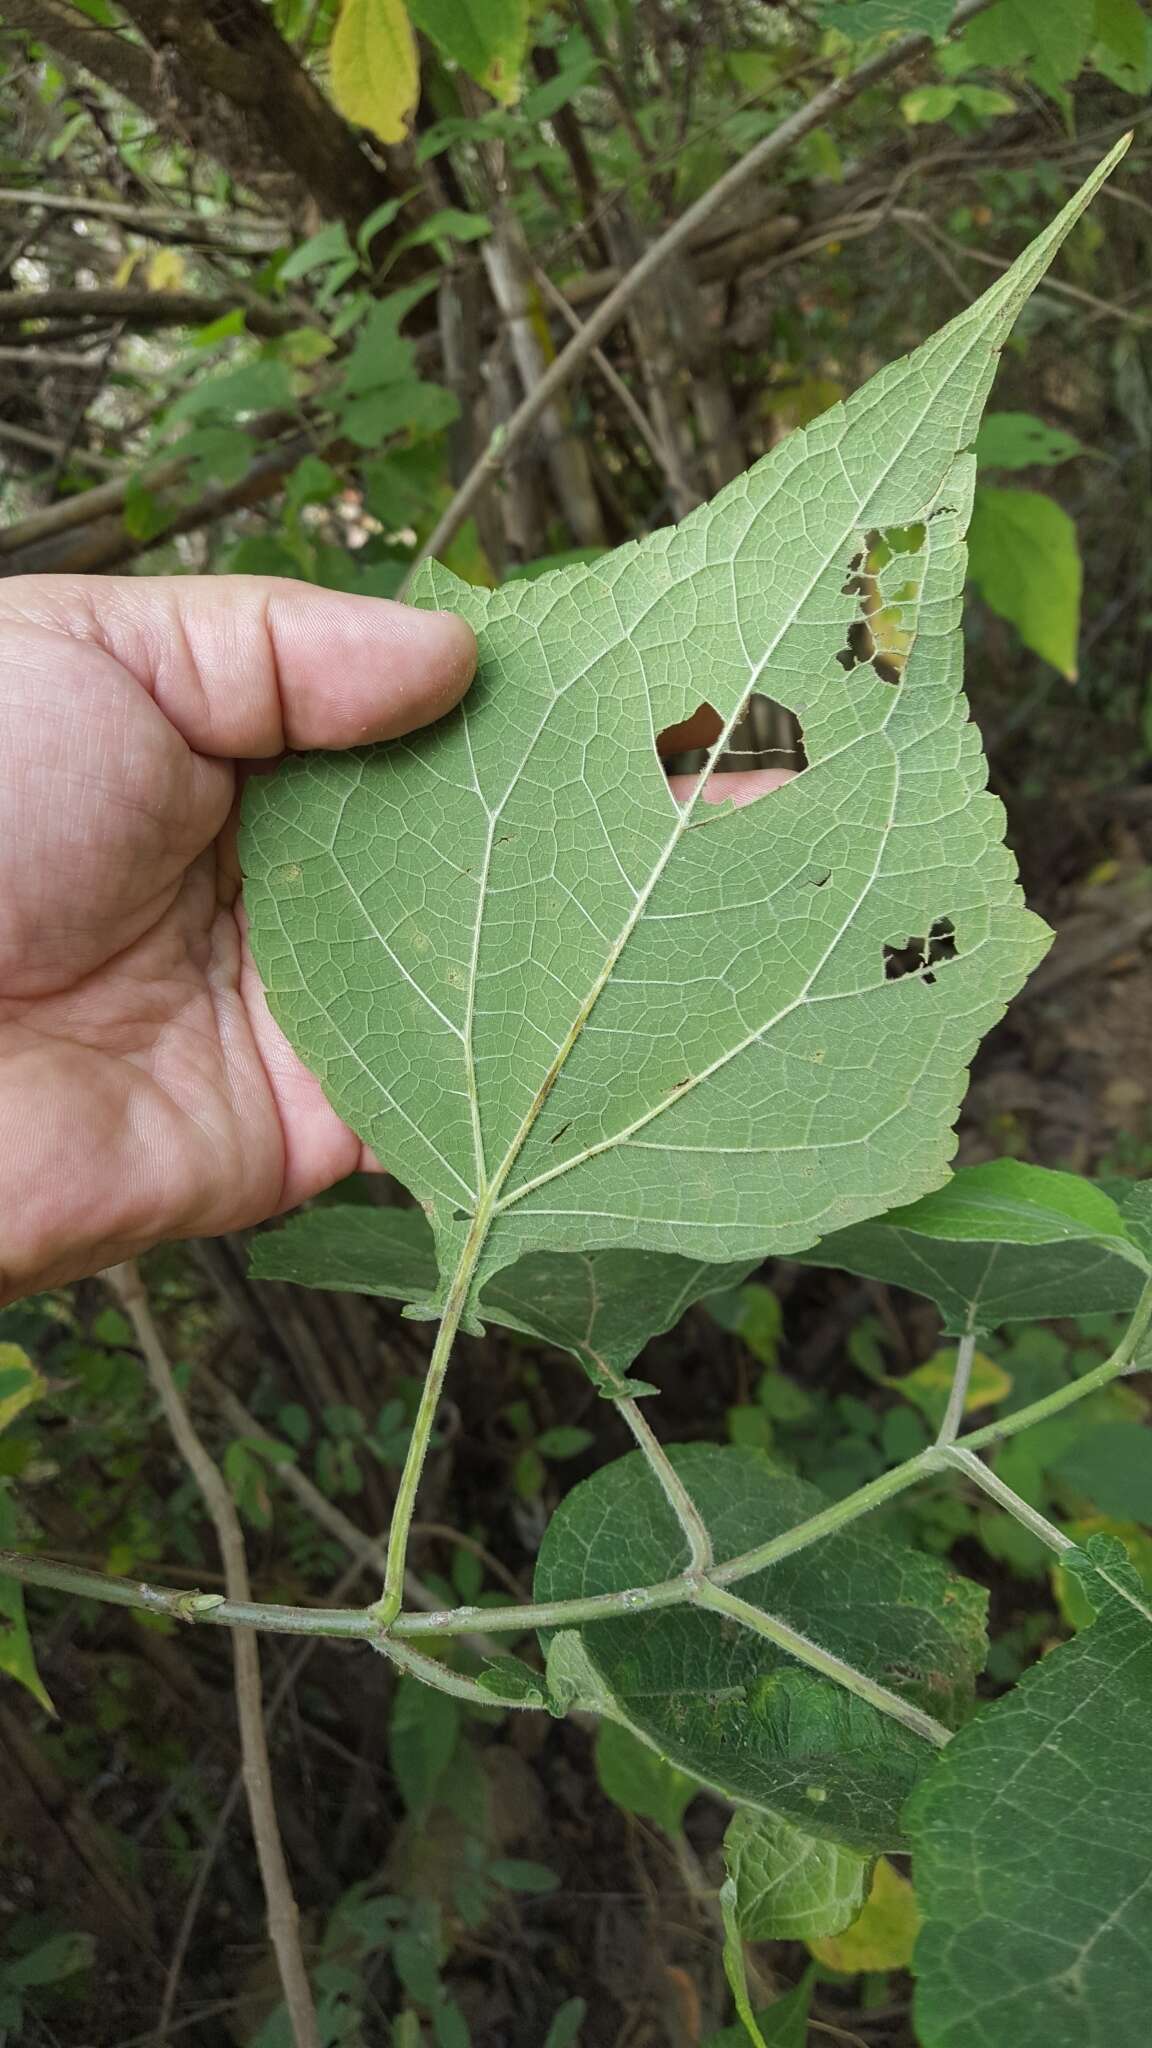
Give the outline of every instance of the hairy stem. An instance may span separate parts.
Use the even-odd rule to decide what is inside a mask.
[[[815,1643],[783,1621],[707,1580],[701,1583],[693,1597],[693,1604],[727,1617],[762,1636],[820,1674],[831,1679],[936,1747],[943,1747],[951,1738],[951,1732],[934,1718]]]
[[[481,1205],[472,1223],[445,1306],[429,1366],[396,1497],[388,1538],[382,1597],[371,1612],[379,1627],[388,1628],[402,1608],[408,1542],[419,1486],[455,1340],[469,1297],[475,1272],[492,1217],[489,1203]]]
[[[948,1465],[965,1475],[1048,1547],[1059,1554],[1076,1547],[1068,1537],[1001,1480],[971,1451],[955,1446],[945,1452]]]
[[[715,1560],[711,1537],[683,1482],[636,1401],[625,1397],[615,1403],[660,1486],[683,1532],[689,1551],[689,1571],[699,1573],[707,1572]]]
[[[1080,1377],[1023,1408],[996,1419],[987,1425],[964,1436],[961,1447],[973,1451],[1011,1436],[1061,1411],[1108,1384],[1131,1368],[1136,1353],[1152,1321],[1152,1281],[1142,1293],[1124,1336],[1109,1357]]]
[[[277,1819],[266,1731],[258,1645],[253,1633],[233,1637],[234,1681],[244,1784],[265,1900],[268,1926],[295,2048],[319,2048],[319,2031],[300,1939],[298,1911]],[[131,1322],[151,1380],[181,1456],[198,1485],[217,1535],[228,1597],[244,1603],[249,1597],[250,1587],[244,1538],[236,1507],[222,1475],[196,1431],[179,1390],[137,1268],[128,1263],[111,1269],[105,1277]]]
[[[943,1447],[954,1443],[959,1434],[963,1420],[976,1350],[976,1332],[968,1331],[960,1340],[957,1351],[954,1373],[946,1410],[937,1439],[938,1446]]]

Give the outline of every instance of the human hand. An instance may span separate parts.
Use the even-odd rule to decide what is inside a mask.
[[[270,1017],[245,941],[234,840],[238,783],[245,762],[273,759],[286,748],[342,748],[407,733],[449,710],[470,681],[476,647],[463,621],[276,578],[14,578],[0,586],[0,1303],[123,1260],[166,1238],[213,1234],[255,1223],[318,1192],[363,1164],[361,1142],[343,1125]]]

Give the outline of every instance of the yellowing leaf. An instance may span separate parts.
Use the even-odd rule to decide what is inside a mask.
[[[912,1886],[885,1857],[877,1862],[870,1892],[860,1915],[842,1934],[809,1941],[808,1948],[820,1963],[843,1974],[886,1971],[907,1968],[922,1919]]]
[[[184,288],[186,280],[186,267],[184,258],[178,249],[164,248],[155,253],[148,261],[146,272],[147,283],[151,289],[159,291],[178,291]]]
[[[128,285],[140,261],[140,252],[131,252],[123,257],[113,273],[112,282],[113,288],[122,289]]]
[[[940,1351],[911,1373],[898,1377],[886,1376],[884,1383],[901,1393],[935,1424],[942,1420],[954,1375],[957,1355],[955,1348],[947,1348]],[[965,1406],[967,1414],[1002,1401],[1012,1390],[1012,1379],[1002,1366],[978,1350],[974,1355]]]
[[[23,1349],[13,1343],[0,1343],[0,1434],[4,1431],[20,1412],[45,1391],[46,1382]]]
[[[341,112],[351,121],[368,129],[387,144],[403,141],[418,96],[419,64],[416,43],[403,0],[343,0],[330,47],[331,92]]]

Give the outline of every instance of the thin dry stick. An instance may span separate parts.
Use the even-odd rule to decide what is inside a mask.
[[[258,1642],[253,1630],[233,1634],[235,1689],[244,1785],[266,1904],[268,1924],[295,2048],[320,2048],[319,2032],[299,1935],[299,1917],[276,1815],[264,1716]],[[136,1265],[129,1263],[109,1269],[105,1278],[130,1319],[150,1377],[180,1453],[199,1487],[217,1536],[229,1598],[246,1601],[252,1597],[244,1539],[236,1507],[223,1478],[195,1430],[180,1393]]]
[[[507,462],[511,453],[640,291],[673,256],[688,245],[700,227],[752,177],[788,153],[803,138],[905,62],[934,45],[930,34],[914,34],[900,38],[845,76],[831,83],[760,141],[652,243],[550,365],[535,387],[488,443],[434,529],[412,567],[442,552],[471,512],[482,491]],[[950,27],[959,28],[989,5],[991,0],[961,0]]]
[[[691,489],[683,475],[675,448],[661,437],[627,385],[602,350],[595,346],[591,351],[591,359],[608,388],[613,392],[663,473],[672,493],[687,492]],[[542,269],[534,265],[534,276],[543,295],[561,315],[575,337],[581,335],[585,325],[563,294]]]
[[[172,2019],[188,1947],[208,1882],[244,1786],[243,1773],[236,1773],[221,1806],[214,1827],[203,1849],[197,1874],[185,1904],[167,1972],[160,2014],[152,2041],[154,2048],[163,2048],[173,2028]],[[264,1726],[271,1726],[310,1658],[319,1646],[319,1638],[307,1643],[288,1663],[268,1702]],[[355,1564],[334,1589],[338,1598],[350,1590],[362,1567]]]

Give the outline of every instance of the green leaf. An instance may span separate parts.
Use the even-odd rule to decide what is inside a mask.
[[[458,415],[459,403],[454,394],[440,385],[416,380],[368,393],[338,408],[339,431],[364,448],[374,448],[394,433],[405,431],[424,434],[438,432]]]
[[[409,1813],[418,1817],[428,1810],[455,1751],[459,1733],[461,1708],[458,1699],[405,1674],[397,1680],[389,1729],[389,1755],[396,1782]]]
[[[804,2048],[809,2036],[809,2009],[815,1982],[815,1974],[811,1969],[793,1989],[756,2014],[753,2021],[764,2048]],[[701,2048],[748,2048],[750,2035],[742,2023],[721,2030],[708,2036]]]
[[[671,1835],[679,1835],[685,1810],[699,1790],[698,1781],[675,1768],[621,1724],[606,1719],[599,1724],[595,1748],[595,1768],[602,1791],[623,1811],[650,1819]]]
[[[482,1292],[480,1316],[574,1354],[599,1390],[610,1398],[652,1392],[651,1386],[625,1378],[629,1367],[650,1338],[674,1326],[690,1303],[739,1282],[749,1269],[749,1260],[722,1265],[668,1255],[604,1251],[583,1255],[535,1253],[493,1277]],[[295,1216],[282,1229],[260,1235],[252,1246],[252,1272],[256,1277],[383,1296],[408,1302],[423,1314],[432,1314],[437,1288],[437,1272],[431,1228],[421,1211],[335,1206]]]
[[[422,246],[443,241],[459,241],[468,242],[487,237],[492,231],[492,224],[487,215],[455,208],[446,208],[437,211],[404,236],[402,246],[406,248]]]
[[[941,1190],[882,1218],[832,1235],[804,1255],[804,1264],[834,1267],[901,1286],[935,1301],[953,1335],[972,1329],[988,1332],[1006,1321],[1133,1309],[1152,1265],[1131,1237],[1117,1204],[1098,1187],[1078,1177],[1005,1159],[958,1170]]]
[[[998,4],[969,22],[964,39],[972,64],[999,69],[1027,63],[1039,83],[1048,91],[1059,87],[1078,74],[1091,42],[1094,22],[1093,0],[1000,0]]]
[[[1152,23],[1139,0],[1095,0],[1095,42],[1092,53],[1094,65],[1102,74],[1121,89],[1137,95],[1146,95],[1152,87]]]
[[[409,11],[415,26],[429,36],[445,56],[464,70],[505,106],[517,100],[526,47],[530,0],[409,0]]]
[[[1016,470],[1036,466],[1053,466],[1083,452],[1082,444],[1073,436],[1062,429],[1051,426],[1033,414],[1017,412],[988,412],[982,421],[974,449],[979,469]]]
[[[1138,2048],[1147,2039],[1152,1917],[1148,1902],[1149,1841],[1152,1837],[1152,1791],[1146,1763],[1152,1744],[1152,1627],[1103,1577],[1093,1544],[1085,1562],[1097,1589],[1100,1617],[1071,1642],[1055,1649],[953,1740],[908,1807],[918,1896],[926,1922],[916,1947],[918,2040],[928,2048]]]
[[[362,256],[367,255],[371,243],[375,236],[394,221],[406,203],[408,195],[384,201],[372,210],[359,225],[356,234],[356,246]]]
[[[278,409],[291,405],[293,398],[292,379],[287,365],[273,359],[264,358],[196,383],[181,395],[167,410],[167,424],[218,413],[228,422],[259,411]]]
[[[290,519],[296,517],[306,504],[329,502],[340,490],[341,480],[337,470],[317,455],[308,454],[298,463],[287,479],[284,502],[285,515]]]
[[[921,1739],[851,1694],[798,1664],[757,1634],[698,1608],[623,1613],[567,1632],[564,1707],[575,1698],[625,1724],[671,1763],[747,1806],[784,1816],[803,1829],[868,1852],[900,1844],[900,1804],[934,1752]],[[948,1723],[964,1713],[984,1653],[982,1589],[954,1577],[934,1559],[899,1548],[862,1529],[837,1534],[739,1583],[739,1594]],[[547,1528],[536,1567],[535,1598],[552,1602],[646,1586],[674,1576],[686,1563],[685,1541],[657,1482],[638,1454],[603,1468],[568,1494]],[[725,1561],[799,1522],[826,1504],[816,1490],[780,1471],[757,1451],[698,1444],[672,1448],[672,1462],[713,1537],[717,1558]]]
[[[478,1675],[478,1684],[491,1695],[494,1704],[503,1703],[519,1707],[529,1705],[542,1708],[547,1704],[539,1674],[521,1660],[511,1655],[502,1655],[488,1661]]]
[[[542,2048],[574,2048],[579,2036],[579,2031],[587,2010],[586,2001],[577,1997],[567,2001],[554,2015]]]
[[[494,1882],[515,1893],[541,1895],[555,1891],[560,1883],[557,1874],[546,1866],[528,1860],[512,1858],[498,1858],[487,1865],[487,1872]]]
[[[1102,1512],[1115,1518],[1152,1525],[1152,1433],[1142,1422],[1100,1422],[1082,1431],[1073,1445],[1050,1464],[1049,1471],[1065,1485],[1085,1496]]]
[[[870,1860],[859,1852],[797,1828],[780,1817],[736,1811],[723,1840],[726,1868],[735,1888],[735,1914],[741,1934],[745,1941],[800,1940],[839,1933],[856,1919],[864,1903],[871,1869]]]
[[[976,493],[969,543],[971,579],[991,608],[1015,626],[1024,644],[1073,681],[1077,676],[1082,568],[1075,523],[1057,502],[1041,492],[981,485]]]
[[[818,17],[822,26],[835,29],[857,41],[869,40],[893,32],[901,34],[922,33],[940,40],[948,29],[954,9],[953,0],[823,0]]]
[[[346,226],[341,222],[327,225],[291,252],[280,266],[278,274],[280,282],[292,282],[332,263],[345,261],[352,253]]]
[[[479,632],[478,680],[456,714],[388,748],[294,759],[248,786],[244,851],[253,945],[274,1014],[343,1117],[405,1181],[432,1216],[444,1278],[474,1259],[469,1314],[484,1278],[530,1250],[639,1247],[709,1260],[787,1251],[940,1183],[968,1060],[1047,942],[1023,907],[960,688],[959,603],[972,442],[999,348],[1019,308],[1118,154],[1114,154],[992,291],[917,352],[788,440],[689,519],[591,564],[493,592],[466,586],[435,566],[420,574],[419,602],[458,608]],[[802,718],[810,768],[785,788],[744,809],[676,804],[657,759],[652,736],[708,699],[731,725],[755,686],[772,691]],[[896,685],[845,645],[860,608],[858,559],[866,550],[909,653]],[[890,972],[917,933],[923,970]],[[885,530],[902,529],[901,551],[871,542]]]
[[[96,1945],[93,1935],[81,1932],[64,1932],[50,1937],[25,1954],[15,1959],[5,1959],[0,1967],[0,1978],[5,1986],[23,1990],[47,1986],[92,1967],[96,1957]]]
[[[24,1687],[48,1713],[54,1713],[55,1709],[38,1672],[26,1618],[22,1584],[0,1571],[0,1671]],[[16,1518],[9,1494],[0,1485],[0,1548],[13,1548],[16,1540]]]
[[[589,1430],[572,1426],[559,1426],[543,1432],[536,1440],[536,1448],[543,1457],[561,1461],[577,1456],[594,1442],[594,1434]]]
[[[15,1343],[0,1342],[0,1434],[4,1431],[24,1410],[47,1390],[47,1382],[24,1349]]]
[[[419,66],[417,49],[404,0],[343,0],[329,48],[331,91],[336,104],[348,120],[369,130],[387,144],[402,142],[419,93]]]

